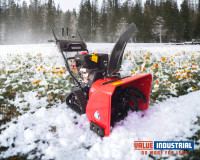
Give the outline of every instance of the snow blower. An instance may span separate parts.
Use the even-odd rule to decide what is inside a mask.
[[[127,77],[121,77],[119,71],[121,66],[124,50],[127,43],[135,31],[136,28],[134,24],[131,24],[127,30],[120,36],[112,51],[110,55],[101,53],[89,53],[87,49],[86,43],[82,40],[81,36],[77,30],[80,40],[69,40],[68,38],[63,40],[58,40],[53,29],[52,30],[55,40],[63,57],[65,61],[66,67],[69,73],[73,80],[74,84],[72,88],[71,93],[67,96],[66,101],[67,106],[76,112],[80,114],[86,113],[88,119],[90,123],[90,129],[96,133],[101,137],[110,135],[110,127],[114,126],[115,122],[119,121],[125,118],[130,108],[132,111],[145,110],[148,108],[152,78],[151,74],[141,74],[133,76]],[[68,57],[66,56],[68,52],[76,52],[75,57]],[[64,38],[64,28],[62,28],[62,35]],[[70,67],[69,63],[71,60],[72,66]],[[68,36],[68,27],[67,29],[67,38]]]

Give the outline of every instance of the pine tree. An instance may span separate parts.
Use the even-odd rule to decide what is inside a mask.
[[[48,0],[47,9],[47,26],[49,29],[49,33],[50,31],[50,27],[56,28],[55,27],[55,12],[56,10],[55,5],[53,0]]]
[[[101,41],[106,42],[108,42],[108,35],[107,37],[108,31],[108,21],[107,8],[107,4],[105,0],[103,0],[101,8],[100,16],[99,21],[99,27],[100,31],[99,31],[101,35]]]
[[[91,41],[94,42],[96,41],[96,37],[98,29],[99,18],[98,7],[98,1],[96,0],[92,0],[91,9],[91,38],[92,36]]]
[[[108,6],[109,11],[108,14],[109,12],[108,31],[109,41],[112,42],[114,42],[117,38],[115,32],[116,34],[118,24],[121,18],[120,5],[119,0],[112,0],[114,1],[108,0],[109,8]]]
[[[78,23],[77,16],[75,9],[74,9],[71,14],[70,25],[71,26],[70,29],[71,33],[75,34],[77,32],[78,26],[77,28]],[[77,34],[77,36],[78,36],[78,35]]]
[[[128,22],[129,24],[134,23],[136,25],[137,29],[135,35],[136,33],[135,38],[135,42],[139,42],[143,41],[143,37],[144,37],[142,30],[143,31],[142,25],[143,27],[143,18],[142,5],[140,1],[137,1],[135,5],[131,7],[129,16],[128,18]]]
[[[151,33],[153,24],[153,20],[154,16],[156,10],[155,3],[153,0],[147,0],[145,4],[145,7],[143,19],[142,29],[143,41],[146,42],[151,42],[153,41],[153,37]]]
[[[22,12],[21,10],[22,14],[21,12],[22,16],[22,20],[21,24],[22,22],[21,31],[21,39],[24,44],[26,42],[31,40],[29,40],[30,37],[26,35],[29,35],[29,28],[30,30],[29,25],[28,9],[27,2],[25,1],[23,1],[22,4]]]
[[[78,22],[78,27],[80,31],[80,32],[82,35],[84,40],[87,41],[91,41],[92,39],[92,30],[91,32],[92,26],[92,12],[90,0],[82,0],[80,7]]]
[[[2,1],[0,0],[0,44],[2,44],[2,32],[3,18],[3,14]]]
[[[195,18],[194,27],[193,37],[194,36],[193,38],[195,38],[199,40],[200,38],[200,12],[198,12]]]
[[[189,41],[187,40],[191,40],[191,29],[190,14],[190,10],[188,5],[188,1],[186,0],[184,0],[182,4],[181,3],[181,8],[180,15],[182,22],[182,26],[183,30],[182,35],[184,40]]]

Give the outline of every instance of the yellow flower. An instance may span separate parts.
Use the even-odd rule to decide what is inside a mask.
[[[54,73],[58,73],[58,71],[54,72],[56,71],[51,71],[51,73],[56,74]]]
[[[192,65],[196,65],[193,61]]]
[[[157,80],[153,81],[158,85],[159,85],[159,81]]]
[[[66,71],[62,70],[58,71],[60,72],[60,74],[66,73]]]
[[[197,70],[197,67],[190,67],[192,68],[190,69]]]
[[[158,67],[158,63],[154,63],[153,67],[157,68]]]
[[[186,63],[182,63],[183,67]]]
[[[34,83],[38,83],[42,81],[41,80],[38,80]]]
[[[57,76],[62,77],[62,75],[60,74]]]
[[[131,75],[134,75],[135,73],[135,71],[132,71]]]
[[[56,85],[52,86],[55,88],[56,88]]]
[[[166,58],[164,57],[162,57],[162,62],[165,62]]]
[[[39,84],[37,83],[41,82],[41,80],[37,80],[37,81],[31,83],[34,84]]]
[[[149,59],[149,56],[147,54],[146,59]]]
[[[191,58],[194,58],[194,55],[192,55]]]

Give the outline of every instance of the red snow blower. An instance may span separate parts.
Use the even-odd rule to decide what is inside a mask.
[[[78,31],[77,32],[80,38],[80,41],[67,39],[63,40],[58,40],[53,29],[52,30],[55,40],[66,63],[66,67],[75,84],[72,88],[71,93],[67,96],[66,101],[69,108],[80,114],[86,113],[88,119],[90,123],[90,129],[96,133],[100,136],[109,136],[110,132],[110,127],[114,126],[115,122],[122,120],[126,117],[129,109],[135,111],[148,109],[148,108],[152,78],[151,74],[141,74],[133,76],[127,77],[121,77],[119,71],[121,66],[124,50],[127,43],[135,31],[136,28],[134,24],[131,24],[127,30],[121,35],[114,47],[110,55],[101,53],[88,53],[87,47],[85,43],[82,39]],[[77,52],[74,57],[67,57],[65,54],[69,52]],[[62,35],[64,38],[64,28],[62,28]],[[70,60],[72,64],[71,69],[69,64]],[[68,27],[67,29],[67,38],[68,36]]]

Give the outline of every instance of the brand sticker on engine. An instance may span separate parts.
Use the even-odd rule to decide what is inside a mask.
[[[116,82],[110,84],[112,85],[118,85],[124,83],[123,81],[118,81]]]
[[[98,57],[97,53],[93,53],[91,58],[91,62],[92,61],[96,63],[98,62]]]

